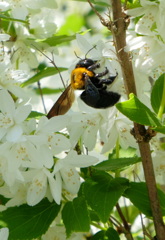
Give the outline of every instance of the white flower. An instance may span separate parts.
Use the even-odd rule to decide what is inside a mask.
[[[65,150],[65,151],[70,149],[71,148],[71,144],[70,141],[67,137],[60,133],[54,133],[50,135],[49,136],[48,140],[49,146],[50,146],[52,151],[54,155],[58,154]]]
[[[34,131],[33,129],[34,135],[31,135],[27,136],[27,139],[32,142],[35,146],[41,145],[41,149],[43,145],[47,145],[51,150],[53,154],[58,154],[63,151],[69,150],[71,146],[70,141],[63,133],[60,133],[61,130],[65,129],[67,125],[70,120],[70,117],[66,115],[62,116],[57,116],[48,120],[47,117],[43,117],[39,120],[37,128]]]
[[[52,0],[39,0],[41,1],[35,0],[26,0],[26,6],[31,9],[36,9],[41,10],[43,8],[48,8],[52,9],[57,7],[57,5],[56,1]]]
[[[162,39],[165,40],[164,26],[165,16],[164,18],[165,8],[165,2],[163,1],[151,1],[141,0],[141,3],[142,7],[131,9],[126,11],[128,15],[130,15],[136,17],[138,16],[142,16],[137,23],[135,27],[135,31],[140,34],[154,36],[161,36]]]
[[[18,19],[25,20],[25,19],[28,14],[28,10],[25,4],[25,0],[21,0],[17,1],[13,0],[6,0],[8,1],[3,1],[5,2],[3,3],[7,5],[8,4],[7,8],[10,9],[11,9],[11,16]]]
[[[14,154],[13,156],[12,154],[11,147],[12,149],[12,144],[7,142],[5,143],[0,145],[0,153],[1,151],[0,158],[0,172],[2,176],[3,181],[9,186],[14,186],[14,185],[17,179],[19,181],[24,181],[24,180],[19,168],[21,164],[20,159],[15,158]]]
[[[85,55],[89,51],[88,55],[86,57],[90,56],[91,59],[99,61],[101,66],[98,71],[103,70],[104,70],[105,67],[107,67],[110,73],[109,75],[116,75],[116,68],[118,73],[120,72],[120,68],[118,63],[116,60],[117,58],[115,52],[115,48],[110,44],[106,44],[99,40],[93,44],[90,42],[83,36],[77,33],[76,38],[78,45],[84,54]],[[96,46],[95,48],[93,47]],[[112,60],[114,61],[109,61]],[[85,58],[84,56],[83,58]]]
[[[55,239],[60,240],[66,240],[66,231],[65,227],[59,223],[54,222],[49,228],[47,232],[43,235],[42,234],[41,240],[50,240],[54,239],[55,240]],[[74,233],[68,238],[67,239],[70,240],[85,240],[85,238],[84,233]]]
[[[15,42],[14,43],[13,49],[14,53],[12,57],[12,62],[15,64],[16,68],[20,67],[20,65],[25,63],[32,69],[37,67],[38,65],[38,61],[35,52],[29,47],[29,43],[28,39],[30,36],[28,29],[26,28],[22,25],[17,23],[17,25],[15,22],[15,29],[17,37]]]
[[[157,23],[156,21],[158,33],[163,39],[165,41],[164,25],[165,21],[165,1],[161,0],[163,1],[160,1],[159,6],[159,12],[157,18]]]
[[[1,1],[0,3],[0,7],[1,11],[5,11],[9,9],[10,7],[10,6],[9,2],[5,1]]]
[[[29,187],[27,191],[27,204],[31,206],[33,206],[40,202],[44,197],[45,197],[48,185],[47,178],[48,176],[46,175],[50,173],[49,172],[46,168],[41,168],[43,169],[36,170],[32,170],[28,171],[28,175],[31,180],[30,186]]]
[[[40,118],[38,125],[38,127],[35,133],[36,135],[45,134],[49,135],[51,133],[59,131],[65,128],[66,128],[67,125],[70,120],[70,117],[66,115],[62,115],[60,116],[56,116],[50,119],[47,119],[47,117],[44,117]]]
[[[55,179],[58,183],[58,186],[60,186],[66,190],[71,194],[75,194],[78,192],[80,185],[80,178],[76,168],[82,168],[90,166],[96,164],[98,161],[98,159],[92,156],[86,155],[79,155],[74,151],[72,150],[67,154],[65,158],[61,159],[58,159],[55,165],[53,170],[52,175],[55,175]],[[55,201],[59,204],[61,199],[61,189],[53,187],[55,185],[50,182],[50,187],[53,192],[53,196]]]
[[[139,37],[129,38],[127,42],[128,44],[129,50],[135,52],[134,55],[135,67],[141,71],[147,73],[147,74],[151,74],[152,71],[164,72],[165,70],[165,62],[164,58],[165,50],[165,46],[163,42],[156,37],[154,36],[143,36]]]
[[[5,90],[0,90],[0,135],[0,139],[2,139],[5,135],[6,140],[11,142],[15,142],[19,140],[23,133],[22,124],[23,121],[27,118],[31,111],[31,106],[29,105],[21,105],[16,107],[14,102],[10,94]]]
[[[0,34],[0,41],[8,41],[10,39],[10,35],[6,34]]]
[[[0,63],[0,70],[1,74],[0,79],[0,89],[5,89],[9,91],[14,94],[14,95],[23,99],[26,99],[27,97],[24,91],[20,86],[21,82],[26,79],[27,79],[27,75],[24,71],[20,70],[13,70],[11,67],[11,63],[10,65],[9,60],[1,62]]]
[[[70,122],[67,126],[68,132],[69,130],[70,139],[72,146],[76,146],[75,145],[81,137],[83,143],[88,149],[89,151],[93,149],[96,143],[97,137],[97,133],[101,126],[102,119],[102,115],[98,112],[99,113],[96,112],[92,114],[90,113],[83,113],[79,112],[79,113],[72,114],[72,117]]]
[[[118,117],[115,117],[109,120],[109,127],[107,130],[107,139],[103,146],[102,150],[102,154],[103,153],[107,152],[113,149],[116,144],[117,140],[119,140],[119,144],[120,144],[122,148],[126,149],[130,146],[131,147],[136,148],[137,146],[136,140],[134,138],[131,134],[130,131],[132,128],[132,122],[126,118],[126,117],[121,114],[120,113]]]
[[[1,228],[0,231],[0,240],[7,240],[9,235],[9,229],[7,228]]]
[[[142,16],[137,23],[135,27],[135,31],[140,34],[148,35],[152,35],[156,34],[152,31],[156,29],[153,29],[154,22],[156,22],[158,18],[159,14],[159,4],[154,1],[142,0],[141,3],[142,7],[140,7],[132,9],[126,11],[128,15],[135,16],[133,17]]]
[[[152,154],[154,168],[157,182],[163,185],[164,185],[165,181],[165,155],[164,151],[160,150],[162,151],[157,151],[155,150]]]
[[[6,204],[5,203],[4,209],[9,207],[18,206],[26,203],[27,189],[27,185],[24,183],[18,181],[12,186],[7,186],[5,183],[1,188],[0,186],[0,191],[3,196],[9,199]]]
[[[36,38],[45,38],[43,39],[50,37],[54,34],[55,34],[57,26],[56,27],[55,18],[56,14],[55,10],[51,9],[41,8],[40,12],[38,14],[32,15],[31,14],[30,21],[30,25],[31,31]]]

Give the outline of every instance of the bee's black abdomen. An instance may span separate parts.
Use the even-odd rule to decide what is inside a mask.
[[[95,108],[106,108],[114,106],[119,100],[121,96],[119,96],[121,95],[115,92],[103,90],[101,90],[99,91],[100,97],[100,98],[97,103],[96,102]]]
[[[93,93],[93,97],[91,97],[92,95],[88,95],[86,91],[83,91],[83,92],[80,97],[88,106],[95,108],[102,109],[114,106],[119,100],[121,96],[118,93],[109,91],[109,92],[105,90],[99,90],[96,95],[96,91],[95,94]]]

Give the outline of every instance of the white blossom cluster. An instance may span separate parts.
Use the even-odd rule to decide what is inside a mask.
[[[53,117],[49,120],[45,115],[38,120],[28,117],[32,110],[28,90],[21,88],[21,83],[31,75],[31,71],[39,65],[39,59],[37,51],[30,47],[30,39],[44,39],[52,36],[57,30],[59,24],[57,5],[55,0],[23,0],[19,1],[9,0],[0,1],[0,8],[3,12],[9,10],[10,17],[22,20],[23,22],[16,21],[13,23],[15,31],[13,35],[8,31],[0,34],[0,40],[2,43],[0,50],[0,137],[0,194],[10,199],[5,206],[1,206],[1,210],[26,203],[32,207],[46,197],[50,200],[60,204],[64,196],[71,200],[78,192],[81,182],[79,169],[93,165],[107,158],[103,154],[108,152],[114,148],[117,140],[122,148],[137,147],[136,141],[130,133],[133,124],[128,119],[118,112],[115,107],[102,110],[97,110],[87,106],[78,98],[72,108],[66,115]],[[128,46],[127,50],[132,52],[138,96],[147,106],[150,106],[148,95],[152,87],[149,81],[149,76],[154,77],[165,71],[164,54],[165,49],[164,44],[164,14],[165,4],[164,0],[158,1],[153,1],[141,0],[142,7],[128,11],[128,14],[134,17],[143,15],[136,25],[135,30],[140,36],[134,36],[130,30],[127,38]],[[84,55],[96,44],[97,48],[92,49],[89,54],[90,58],[99,60],[103,68],[107,67],[112,75],[118,74],[117,80],[111,89],[121,94],[121,101],[126,100],[122,79],[120,67],[115,52],[114,46],[110,43],[104,43],[99,40],[100,36],[92,39],[94,41],[89,41],[83,36],[77,34],[76,42]],[[153,157],[156,163],[155,166],[158,173],[164,179],[165,166],[163,160],[165,155],[161,150],[161,146],[160,139],[162,136],[158,134],[152,142]],[[76,152],[75,147],[79,140],[82,144],[81,148],[82,154],[80,155]],[[49,237],[42,239],[52,239],[54,232],[48,234]],[[6,228],[0,233],[7,235]],[[49,51],[49,46],[43,45],[46,50]],[[27,17],[29,23],[28,28],[26,25]],[[100,149],[101,154],[97,153]],[[63,237],[65,233],[61,233]]]

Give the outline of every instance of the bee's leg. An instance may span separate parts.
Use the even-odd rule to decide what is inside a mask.
[[[92,71],[98,68],[100,68],[100,64],[97,62],[87,68],[89,71]]]
[[[105,67],[105,71],[101,73],[97,73],[96,72],[95,77],[98,78],[102,77],[108,74],[109,72],[110,71],[106,68]]]
[[[113,83],[117,76],[119,74],[116,74],[116,76],[109,76],[108,78],[104,79],[100,79],[99,83],[106,84],[108,85]]]

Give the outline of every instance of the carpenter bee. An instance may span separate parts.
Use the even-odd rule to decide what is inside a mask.
[[[120,99],[120,94],[116,93],[117,92],[108,91],[107,86],[113,83],[117,75],[115,76],[110,76],[107,78],[102,78],[109,73],[107,67],[103,72],[99,73],[95,73],[96,69],[100,68],[99,62],[88,58],[79,60],[74,69],[71,73],[71,81],[69,86],[65,90],[56,102],[48,113],[47,117],[50,118],[54,116],[61,115],[65,114],[70,108],[75,98],[74,91],[77,90],[85,90],[81,93],[80,97],[88,106],[99,109],[111,107],[115,105]]]

